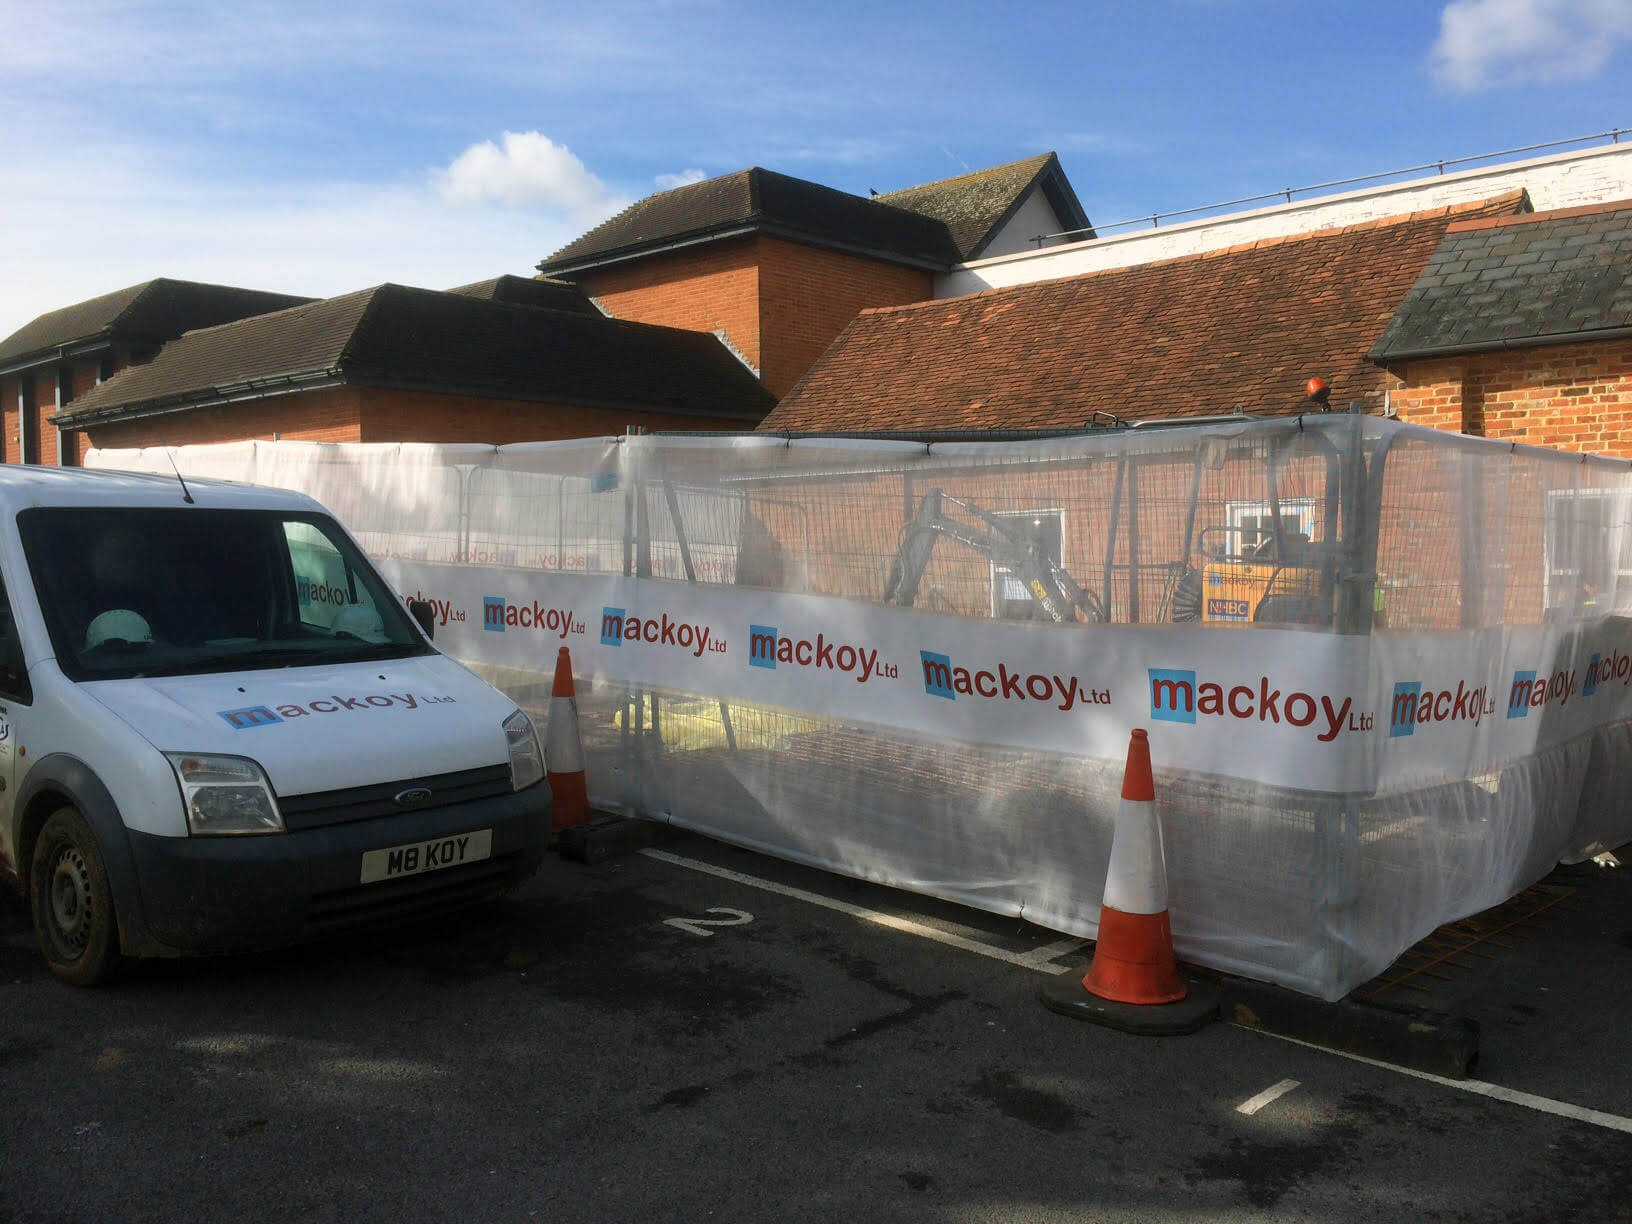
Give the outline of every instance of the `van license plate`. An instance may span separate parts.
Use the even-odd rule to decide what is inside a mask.
[[[491,854],[491,829],[483,829],[401,846],[368,851],[362,856],[360,882],[364,884],[431,871],[487,859]]]

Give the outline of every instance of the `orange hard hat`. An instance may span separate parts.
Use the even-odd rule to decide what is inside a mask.
[[[1329,392],[1329,386],[1325,379],[1318,377],[1310,377],[1305,384],[1306,396],[1311,399],[1319,398]]]

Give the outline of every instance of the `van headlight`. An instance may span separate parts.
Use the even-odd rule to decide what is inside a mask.
[[[189,830],[192,835],[235,835],[283,832],[284,825],[266,775],[255,761],[240,757],[192,753],[166,753],[178,777]]]
[[[525,713],[519,709],[502,723],[507,742],[512,785],[512,790],[519,791],[537,783],[545,776],[543,755],[533,724]]]

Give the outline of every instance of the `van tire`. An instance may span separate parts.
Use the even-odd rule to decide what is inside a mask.
[[[42,954],[55,978],[74,986],[94,986],[113,979],[121,965],[117,922],[107,872],[96,838],[83,816],[72,807],[62,807],[47,819],[36,841],[30,867],[30,908]]]

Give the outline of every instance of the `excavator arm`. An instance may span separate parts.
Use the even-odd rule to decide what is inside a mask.
[[[912,607],[935,545],[942,537],[956,542],[987,558],[992,564],[1012,573],[1054,623],[1101,622],[1108,620],[1102,601],[1075,582],[1067,571],[1009,520],[933,488],[924,496],[912,520],[903,529],[896,557],[891,564],[883,599],[885,605]],[[946,515],[944,506],[951,504],[975,522],[963,523]]]

